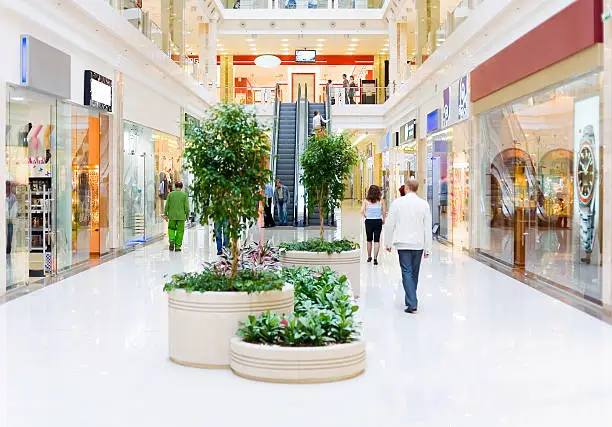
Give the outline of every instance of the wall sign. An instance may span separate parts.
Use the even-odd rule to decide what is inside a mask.
[[[451,113],[450,109],[451,101],[450,103],[451,93],[451,88],[447,87],[443,92],[443,100],[442,121],[441,119],[442,124],[442,128],[446,127],[450,124],[451,118]]]
[[[457,117],[458,121],[465,120],[469,118],[470,114],[470,93],[468,81],[468,76],[466,75],[459,80],[458,103],[458,110]]]
[[[430,133],[435,131],[439,129],[440,125],[440,111],[441,110],[437,109],[428,114],[427,117],[427,133]]]
[[[416,139],[416,126],[417,122],[415,118],[404,125],[400,129],[400,145],[411,141]]]
[[[108,112],[112,112],[112,80],[90,70],[86,70],[84,79],[84,105],[100,109]]]
[[[20,81],[22,85],[34,89],[53,95],[59,98],[67,99],[71,99],[71,57],[63,52],[29,35],[22,35],[20,39]]]

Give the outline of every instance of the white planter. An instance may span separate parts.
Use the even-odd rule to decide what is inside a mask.
[[[294,301],[294,291],[292,286],[286,286],[283,290],[249,294],[244,292],[195,292],[189,293],[180,289],[168,292],[169,316],[168,330],[169,334],[169,356],[173,362],[188,366],[204,368],[230,368],[230,339],[234,337],[241,321],[245,321],[250,314],[257,315],[267,311],[283,314],[293,313]]]
[[[361,252],[359,248],[354,250],[331,254],[325,253],[298,251],[285,251],[281,257],[281,264],[284,266],[300,266],[321,267],[328,266],[335,271],[342,275],[346,276],[350,282],[353,295],[356,298],[360,296],[360,284]]]
[[[318,347],[284,347],[272,345],[253,344],[247,343],[236,337],[231,340],[231,367],[234,373],[245,378],[259,381],[285,383],[319,383],[337,381],[353,378],[364,372],[365,368],[365,342],[361,341],[345,344],[341,344]]]

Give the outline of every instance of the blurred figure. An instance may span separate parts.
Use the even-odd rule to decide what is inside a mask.
[[[317,135],[321,135],[323,132],[325,128],[328,121],[321,116],[319,112],[315,110],[314,112],[313,121],[313,134]]]
[[[351,75],[350,78],[349,89],[348,93],[349,101],[350,104],[354,104],[356,103],[354,99],[355,94],[357,85],[356,87],[355,79],[353,75]]]
[[[277,207],[278,212],[279,222],[281,226],[286,226],[288,221],[287,208],[289,201],[289,192],[287,187],[281,183],[280,179],[276,179],[276,189],[274,195],[275,203]]]
[[[14,227],[14,221],[16,221],[18,214],[18,203],[17,198],[14,192],[12,183],[10,181],[6,181],[5,210],[7,230],[6,254],[11,254],[12,250],[12,243]]]
[[[363,201],[361,211],[362,216],[364,216],[367,241],[367,245],[368,257],[367,262],[372,262],[372,250],[374,247],[374,265],[378,265],[377,257],[378,257],[380,245],[380,238],[385,216],[386,218],[386,208],[384,203],[382,203],[382,192],[379,186],[373,185],[368,189],[366,200]]]

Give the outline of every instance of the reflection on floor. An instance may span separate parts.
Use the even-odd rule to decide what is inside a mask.
[[[162,242],[145,247],[95,268],[0,306],[0,425],[9,427],[178,426],[332,426],[525,427],[593,425],[608,425],[612,416],[612,328],[448,248],[437,247],[433,258],[424,264],[420,289],[421,302],[417,316],[401,312],[403,297],[395,254],[381,254],[381,265],[362,264],[362,312],[369,361],[365,375],[350,381],[321,385],[287,385],[255,383],[235,376],[230,372],[192,369],[172,364],[167,357],[167,309],[162,287],[165,275],[198,268],[203,261],[214,259],[214,245],[205,227],[189,231],[183,253],[169,253]],[[317,234],[317,230],[267,230],[263,234],[275,242]],[[352,211],[342,219],[342,235],[362,238],[362,223]]]

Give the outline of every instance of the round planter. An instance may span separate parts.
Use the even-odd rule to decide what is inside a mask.
[[[168,321],[169,345],[169,356],[173,362],[188,366],[204,368],[230,368],[230,339],[235,336],[239,323],[246,320],[250,314],[257,315],[267,311],[283,314],[292,313],[294,305],[294,291],[292,286],[286,286],[283,290],[249,294],[244,292],[196,292],[188,293],[182,289],[173,290],[168,293],[169,317]]]
[[[231,340],[231,368],[235,374],[248,379],[267,382],[288,383],[320,383],[338,381],[353,378],[364,372],[365,368],[365,342],[361,341],[345,344],[341,344],[318,347],[286,347],[247,343],[236,337]]]
[[[328,266],[338,273],[347,277],[351,285],[351,289],[354,297],[360,297],[360,260],[361,252],[359,248],[351,251],[330,254],[326,253],[295,251],[285,251],[281,256],[281,264],[284,266],[298,266],[321,267]]]

